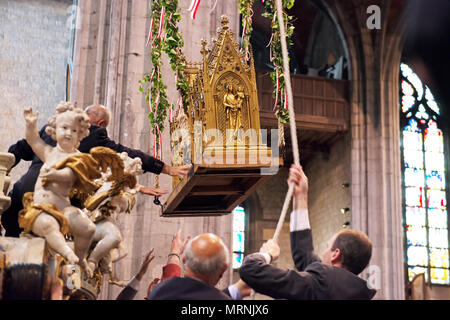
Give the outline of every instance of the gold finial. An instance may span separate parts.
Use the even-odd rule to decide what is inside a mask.
[[[230,27],[228,27],[229,19],[227,16],[223,15],[222,14],[221,19],[222,29],[225,30],[226,30]]]
[[[208,52],[207,48],[206,50],[207,42],[205,39],[201,39],[201,43],[202,47],[201,51],[200,51],[202,55],[206,55]]]

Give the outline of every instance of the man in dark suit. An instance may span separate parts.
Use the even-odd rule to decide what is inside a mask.
[[[139,157],[142,161],[142,168],[144,172],[151,172],[157,174],[163,173],[171,176],[182,177],[189,172],[191,165],[186,165],[178,167],[173,167],[139,150],[128,148],[109,139],[106,128],[109,122],[110,116],[108,109],[101,105],[93,105],[86,108],[85,110],[89,117],[91,125],[89,136],[82,140],[78,149],[80,152],[89,153],[91,148],[100,146],[109,148],[119,153],[123,152],[127,152],[130,158],[134,158]],[[8,148],[8,152],[14,154],[15,160],[13,167],[18,164],[21,160],[32,161],[27,173],[18,181],[14,184],[13,188],[9,194],[11,198],[11,206],[2,214],[1,221],[3,226],[6,230],[6,236],[11,237],[18,237],[22,231],[19,226],[18,221],[18,212],[23,209],[22,200],[24,194],[28,192],[33,192],[41,168],[43,164],[41,160],[37,157],[24,138]],[[46,125],[40,131],[40,136],[48,145],[55,146],[56,142],[45,132]]]
[[[190,240],[186,246],[183,261],[185,268],[184,277],[174,277],[163,281],[154,287],[147,300],[231,300],[230,296],[215,288],[215,286],[229,266],[229,250],[220,238],[216,235],[209,233],[204,233]]]
[[[301,167],[293,165],[290,171],[288,182],[295,184],[294,193],[293,211],[290,218],[290,234],[292,255],[295,265],[299,272],[292,270],[284,270],[274,267],[270,263],[279,257],[280,249],[277,243],[271,239],[264,244],[259,253],[255,253],[246,257],[239,271],[241,278],[255,291],[276,299],[302,300],[349,299],[372,299],[376,291],[369,288],[367,282],[356,276],[364,270],[370,261],[372,246],[370,241],[364,233],[354,230],[344,230],[336,234],[328,241],[326,250],[322,253],[322,262],[313,251],[312,235],[309,223],[307,201],[308,181]]]

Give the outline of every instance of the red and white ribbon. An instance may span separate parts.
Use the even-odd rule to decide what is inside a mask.
[[[150,113],[154,113],[153,112],[151,104],[151,94],[149,94],[148,102],[149,110]]]
[[[159,104],[160,98],[160,96],[158,95],[155,101],[155,111],[156,113]]]
[[[210,9],[210,14],[215,10],[218,0],[216,0],[211,10]]]
[[[273,111],[274,110],[275,110],[277,106],[279,97],[279,81],[278,68],[276,71],[276,80],[277,84],[276,89],[276,95],[274,107]]]
[[[154,153],[153,153],[155,158],[157,158],[157,143],[156,136],[156,132],[155,130],[154,139]]]
[[[146,46],[148,46],[152,38],[152,35],[154,23],[154,19],[152,17],[151,21],[148,37],[147,41]]]
[[[287,109],[288,108],[287,103],[288,102],[287,95],[287,88],[285,85],[284,90],[284,109]]]
[[[192,0],[191,4],[188,10],[191,14],[191,18],[194,20],[201,0]]]
[[[159,144],[159,160],[162,160],[162,139],[160,129],[158,124],[156,124],[157,132],[158,132]]]
[[[268,47],[271,45],[273,38],[273,34],[272,34],[268,44],[265,46]]]
[[[164,21],[165,11],[165,7],[163,6],[161,10],[160,23],[159,29],[158,38],[161,39],[161,36],[163,31]]]
[[[150,81],[151,83],[154,77],[156,72],[156,68],[154,69],[153,70]]]
[[[246,61],[249,61],[250,59],[250,54],[249,49],[247,46],[245,50],[245,55]]]
[[[172,116],[173,110],[173,104],[170,105],[169,114],[169,123],[172,123],[173,119],[173,114]]]

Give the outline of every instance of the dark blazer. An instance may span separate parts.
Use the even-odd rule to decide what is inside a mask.
[[[136,295],[138,291],[131,287],[132,286],[126,285],[128,286],[124,287],[117,297],[116,300],[133,300]]]
[[[13,237],[18,237],[21,231],[18,224],[18,212],[23,208],[22,203],[23,195],[28,192],[33,192],[41,168],[43,164],[41,160],[35,155],[32,149],[28,144],[24,138],[8,148],[8,152],[14,154],[15,158],[14,166],[18,164],[21,160],[32,161],[28,170],[14,185],[9,195],[11,198],[11,206],[2,214],[1,221],[6,230],[6,236]],[[142,161],[142,168],[144,172],[151,172],[156,174],[160,174],[164,166],[163,162],[139,150],[129,148],[115,142],[108,137],[106,129],[95,125],[91,125],[89,136],[82,140],[78,149],[81,152],[88,153],[91,148],[100,146],[107,147],[119,153],[123,152],[127,152],[130,158],[134,158],[139,157]],[[40,137],[48,144],[52,146],[56,146],[56,142],[51,137],[45,133],[45,125],[39,132]],[[72,205],[78,205],[74,201]]]
[[[231,300],[231,298],[223,292],[198,280],[188,277],[175,277],[162,281],[153,289],[148,298],[148,300]]]
[[[301,300],[371,300],[377,291],[368,288],[367,282],[356,275],[342,268],[321,263],[319,258],[314,254],[313,249],[311,230],[306,230],[290,232],[292,256],[296,267],[299,271],[289,270],[283,270],[266,263],[264,257],[259,253],[252,254],[246,257],[239,271],[241,279],[245,282],[257,292],[264,294],[276,299]]]

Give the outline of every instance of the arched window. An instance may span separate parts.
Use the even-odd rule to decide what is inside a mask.
[[[428,87],[424,85],[419,78],[408,65],[402,63],[400,73],[401,140],[403,175],[403,208],[406,244],[406,260],[409,282],[416,274],[425,273],[426,282],[433,284],[450,284],[449,275],[449,243],[447,203],[446,164],[444,160],[444,135],[440,125],[440,109]]]
[[[233,259],[232,263],[233,269],[238,269],[242,264],[244,256],[245,244],[245,211],[242,206],[238,206],[232,211],[233,219]]]

